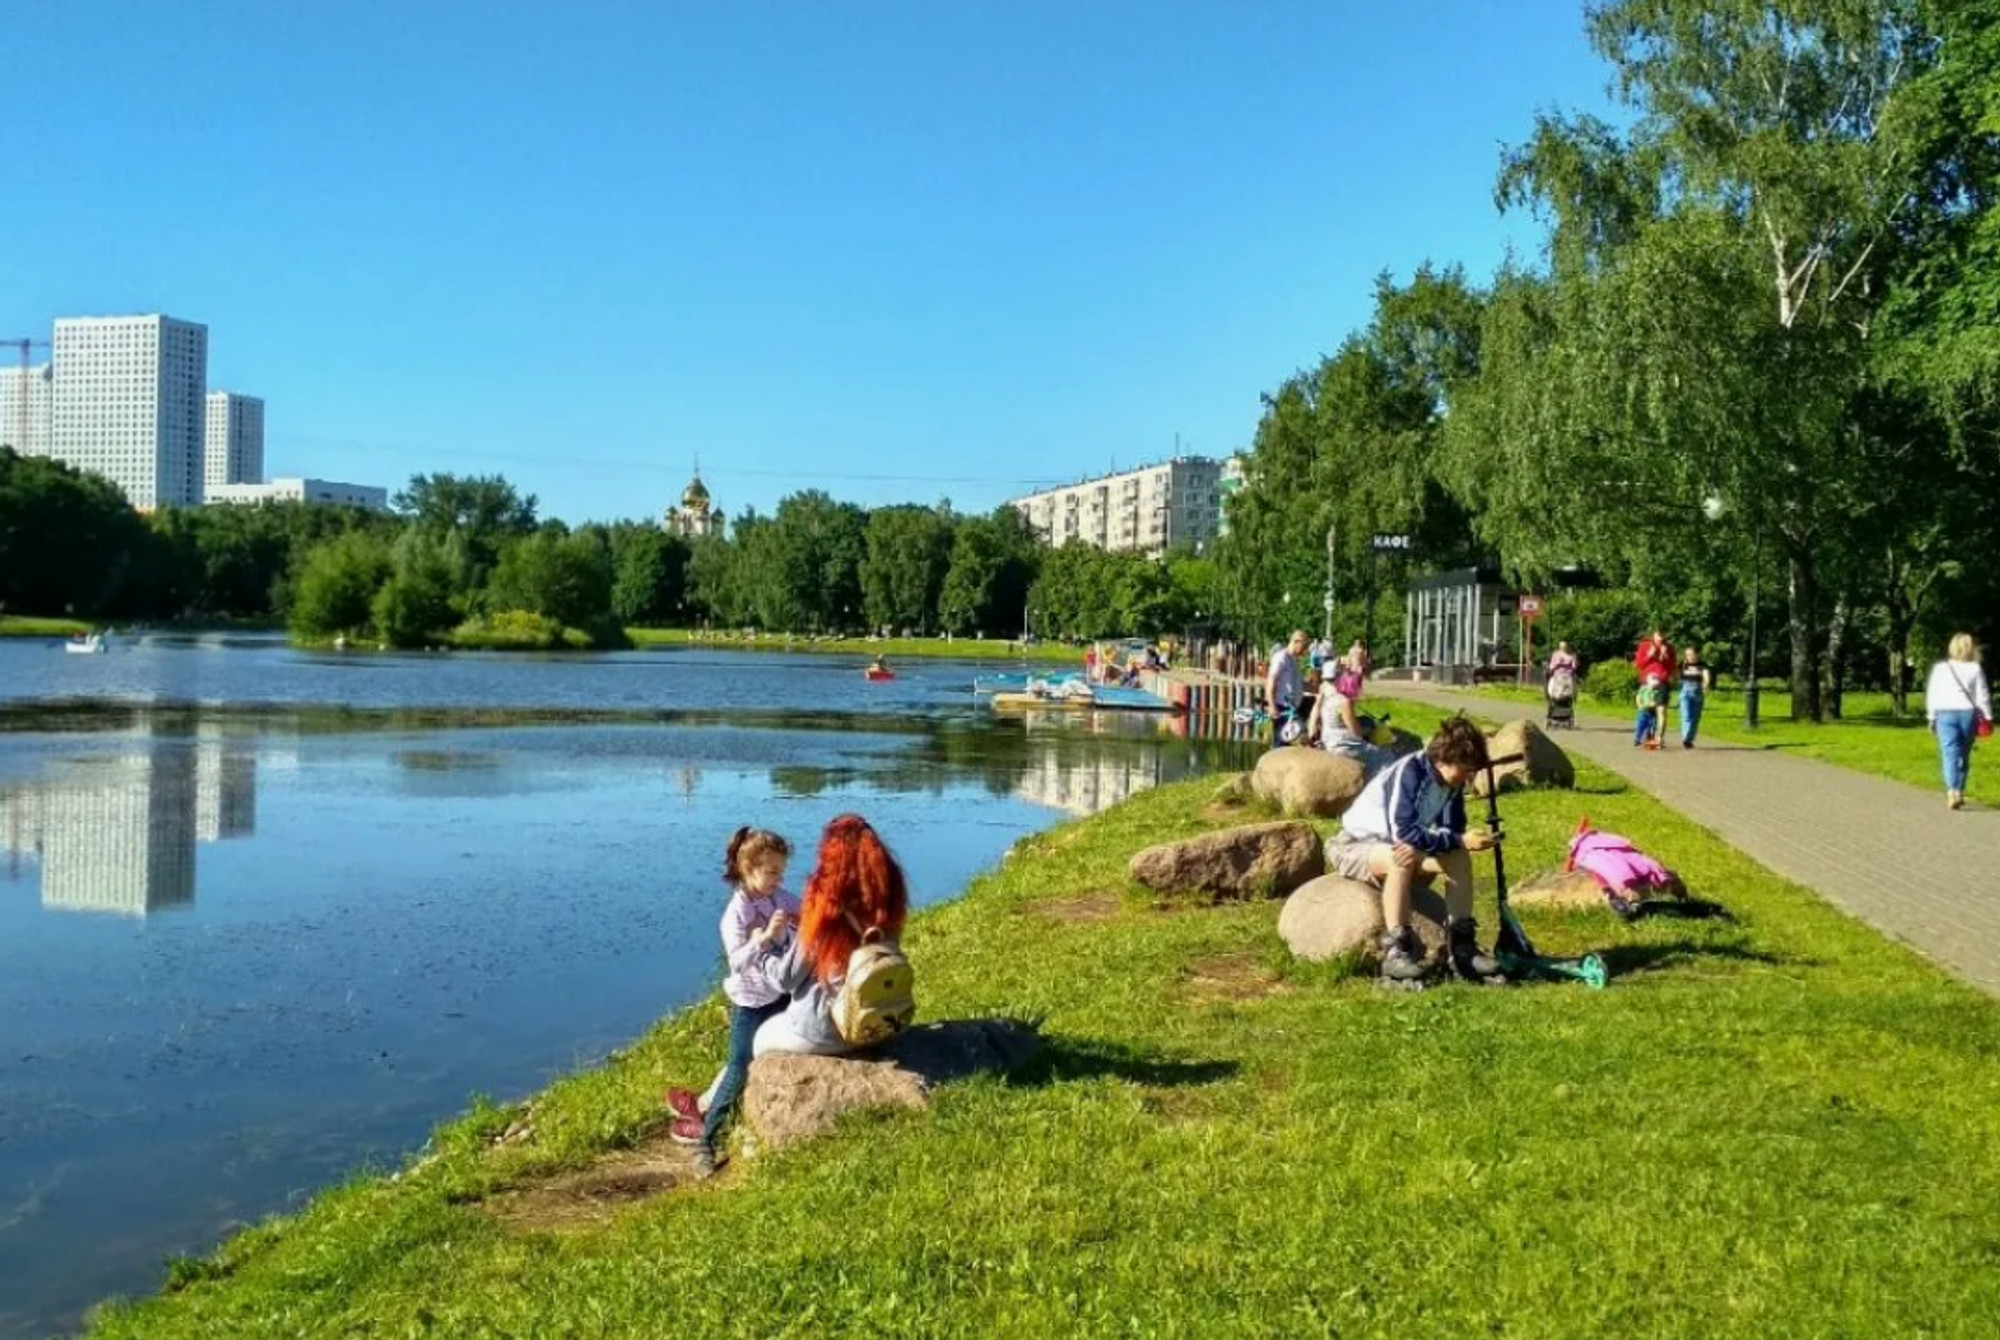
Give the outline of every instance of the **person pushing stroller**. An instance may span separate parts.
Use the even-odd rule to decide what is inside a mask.
[[[1574,727],[1574,707],[1577,694],[1579,661],[1568,640],[1562,640],[1547,662],[1545,696],[1547,704],[1546,725],[1551,728],[1569,729]]]

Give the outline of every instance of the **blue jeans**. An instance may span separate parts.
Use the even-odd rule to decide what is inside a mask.
[[[1683,744],[1694,744],[1704,706],[1705,696],[1701,689],[1690,685],[1680,688],[1680,731]]]
[[[1651,735],[1653,730],[1655,709],[1651,707],[1639,707],[1636,713],[1634,731],[1634,742],[1635,746],[1644,744]]]
[[[1937,712],[1935,722],[1935,729],[1942,757],[1944,779],[1946,790],[1963,792],[1966,788],[1972,747],[1975,738],[1976,720],[1975,713],[1969,709]]]
[[[784,1011],[788,1003],[785,997],[767,1004],[753,1007],[730,1003],[730,1037],[728,1059],[703,1121],[702,1138],[704,1145],[712,1147],[744,1088],[752,1058],[752,1048],[758,1028],[768,1019]]]

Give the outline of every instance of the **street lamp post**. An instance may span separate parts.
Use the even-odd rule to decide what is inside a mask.
[[[1326,551],[1327,565],[1324,603],[1324,640],[1330,645],[1332,641],[1335,595],[1335,579],[1334,572],[1336,532],[1334,523],[1329,523],[1326,535]]]
[[[1745,694],[1746,728],[1757,729],[1759,724],[1758,639],[1758,622],[1761,588],[1762,513],[1760,508],[1753,526],[1753,564],[1749,618],[1748,656],[1749,662],[1749,676]]]

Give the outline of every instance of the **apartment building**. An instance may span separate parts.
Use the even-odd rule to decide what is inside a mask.
[[[22,370],[19,366],[0,368],[0,445],[10,446],[23,455],[44,456],[48,454],[53,402],[51,367],[46,364]]]
[[[204,489],[224,485],[263,483],[265,403],[261,398],[220,390],[208,393],[205,412]]]
[[[267,482],[217,485],[208,488],[206,498],[209,504],[234,505],[254,505],[267,502],[302,502],[359,507],[377,511],[388,511],[388,492],[386,488],[307,478],[279,478]]]
[[[1177,457],[1172,460],[1010,500],[1049,545],[1059,546],[1076,539],[1111,551],[1135,551],[1158,557],[1175,547],[1201,548],[1213,541],[1219,531],[1222,463],[1203,457]]]
[[[58,319],[54,324],[53,411],[48,454],[79,469],[104,476],[120,488],[133,506],[146,511],[167,504],[198,505],[203,499],[208,332],[205,326],[160,315]]]

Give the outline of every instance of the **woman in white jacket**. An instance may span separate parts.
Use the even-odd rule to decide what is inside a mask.
[[[1960,633],[1951,638],[1946,659],[1934,664],[1926,688],[1926,712],[1932,732],[1936,735],[1941,751],[1948,809],[1962,809],[1973,744],[1981,722],[1993,721],[1989,684],[1978,659],[1977,649],[1970,634]]]

